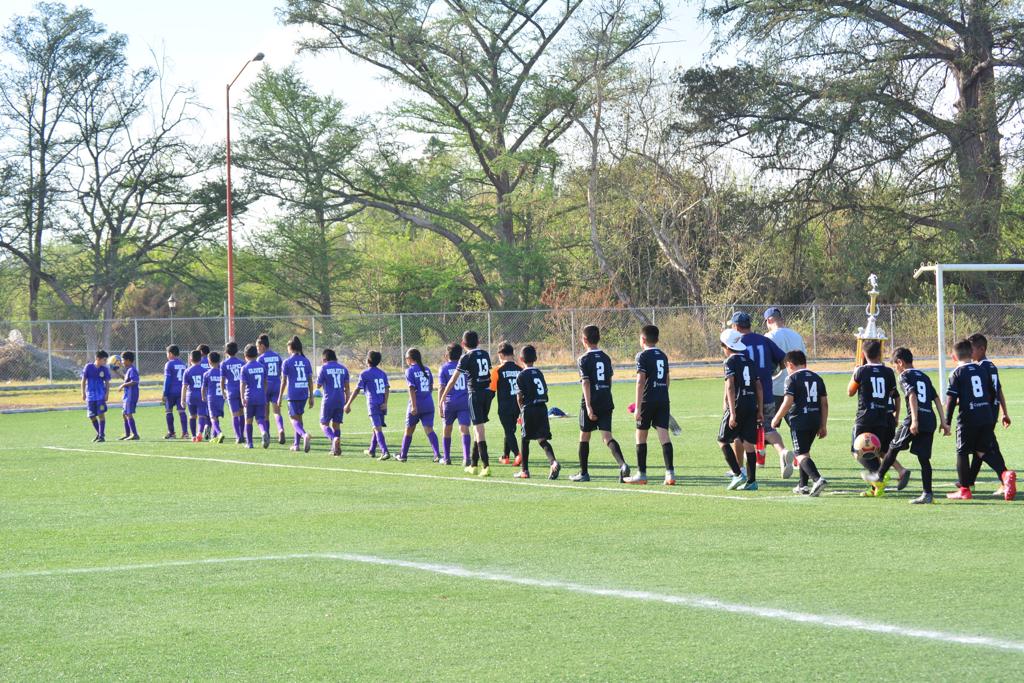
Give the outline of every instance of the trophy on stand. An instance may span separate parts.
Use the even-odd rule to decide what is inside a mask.
[[[865,341],[878,340],[882,345],[884,358],[884,343],[887,338],[885,331],[878,327],[876,322],[879,311],[877,300],[879,292],[877,288],[878,282],[877,275],[871,274],[867,280],[870,288],[868,292],[870,299],[866,309],[867,321],[865,326],[857,329],[856,336],[856,346],[855,365],[860,365],[866,363],[863,351]]]

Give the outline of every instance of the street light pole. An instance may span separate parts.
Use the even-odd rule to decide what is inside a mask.
[[[230,340],[234,340],[235,334],[234,324],[235,312],[233,238],[232,221],[233,217],[232,204],[231,153],[231,114],[230,89],[242,74],[250,63],[264,60],[264,54],[260,51],[251,60],[247,61],[235,77],[226,87],[226,203],[227,225],[227,274],[228,278],[227,295],[228,335]]]
[[[174,315],[177,303],[177,301],[172,293],[169,297],[167,301],[168,306],[170,311],[170,330],[171,344],[174,345]]]

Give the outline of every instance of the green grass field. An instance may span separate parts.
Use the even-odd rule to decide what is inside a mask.
[[[672,384],[673,406],[685,432],[675,440],[679,487],[660,486],[661,467],[651,467],[652,486],[629,489],[618,485],[612,460],[602,443],[592,446],[592,484],[569,484],[576,462],[576,419],[553,421],[555,451],[564,465],[562,481],[544,481],[543,453],[533,449],[534,480],[514,483],[511,467],[493,466],[494,478],[481,481],[432,463],[425,438],[418,432],[409,463],[374,462],[362,455],[369,433],[361,399],[344,428],[344,457],[331,458],[319,433],[310,455],[297,455],[274,443],[269,450],[163,441],[163,412],[151,407],[140,412],[141,442],[94,444],[84,412],[0,416],[0,680],[104,679],[645,680],[1021,680],[1024,675],[1024,506],[990,498],[996,484],[991,472],[982,473],[973,502],[907,505],[920,491],[916,475],[907,491],[877,500],[856,497],[864,486],[847,451],[854,404],[843,392],[846,377],[831,376],[831,436],[815,445],[815,459],[832,486],[819,500],[793,495],[775,466],[761,470],[759,493],[725,492],[724,464],[715,442],[720,415],[721,381],[691,380]],[[1009,465],[1024,468],[1024,372],[1005,372],[1010,410],[1023,421],[999,435]],[[952,438],[936,441],[936,494],[944,497],[955,477]],[[630,462],[634,462],[630,416],[620,408],[614,427]],[[577,413],[578,386],[553,387],[553,404]],[[404,397],[394,397],[389,442],[397,450]],[[618,405],[630,403],[631,385],[618,384]],[[109,436],[120,436],[120,411],[114,408]],[[495,420],[489,441],[492,455],[501,446]]]

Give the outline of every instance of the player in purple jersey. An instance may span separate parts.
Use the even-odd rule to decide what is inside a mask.
[[[413,433],[417,424],[421,423],[432,448],[434,462],[442,462],[439,450],[439,444],[434,428],[433,376],[430,370],[423,364],[421,350],[411,347],[406,353],[407,370],[405,375],[409,388],[409,402],[407,410],[406,425],[399,460],[403,462],[407,459]],[[450,464],[450,458],[443,464]]]
[[[338,362],[336,352],[331,349],[324,349],[322,354],[323,364],[320,369],[317,378],[316,383],[322,394],[320,422],[324,433],[331,442],[331,454],[335,456],[341,456],[340,437],[340,427],[343,422],[346,406],[350,397],[350,377],[348,369]]]
[[[444,422],[443,437],[443,461],[450,465],[453,424],[457,421],[461,432],[463,455],[463,467],[469,466],[471,442],[469,426],[471,420],[468,399],[468,393],[465,375],[457,371],[459,360],[462,354],[461,346],[457,343],[450,343],[447,348],[448,361],[441,366],[438,373],[439,384],[438,389],[439,395],[438,402]],[[453,376],[459,376],[452,388],[441,401],[444,390]]]
[[[367,369],[360,374],[356,388],[352,393],[345,407],[346,414],[350,412],[352,403],[361,391],[366,394],[368,412],[373,428],[370,447],[364,452],[371,457],[375,457],[377,445],[381,450],[380,461],[390,459],[390,453],[384,436],[385,420],[387,412],[387,402],[390,392],[389,382],[386,374],[378,367],[382,359],[381,353],[377,351],[370,351],[366,357]]]
[[[255,345],[250,344],[245,348],[244,355],[247,361],[242,368],[240,375],[239,387],[245,419],[245,439],[247,448],[253,448],[253,420],[260,428],[262,445],[264,449],[269,447],[270,438],[267,417],[267,367],[258,360],[258,351]]]
[[[202,394],[202,400],[206,404],[211,425],[210,441],[216,443],[223,443],[224,437],[220,424],[220,420],[224,415],[224,407],[225,403],[222,386],[222,377],[220,364],[221,355],[214,351],[209,353],[208,360],[210,367],[203,375]]]
[[[310,449],[311,435],[304,429],[303,416],[306,405],[312,410],[314,403],[313,395],[310,389],[310,382],[313,378],[313,371],[311,362],[304,356],[302,342],[296,335],[286,344],[290,355],[282,364],[282,383],[279,395],[276,398],[279,413],[281,401],[287,399],[290,418],[295,430],[294,442],[290,450],[297,452],[301,446],[304,452],[308,453]]]
[[[211,367],[209,360],[210,348],[208,344],[201,344],[196,347],[202,354],[201,359],[199,364],[203,371],[204,375]],[[211,435],[211,423],[207,419],[205,432],[204,430],[202,434],[203,438],[210,440]]]
[[[274,412],[278,436],[278,444],[284,444],[286,440],[283,417],[280,409],[280,405],[277,399],[280,394],[281,382],[282,357],[270,348],[269,335],[261,334],[257,340],[257,348],[259,352],[259,359],[265,366],[267,370],[267,386],[268,396],[272,398],[268,403],[267,421],[269,421],[270,412]]]
[[[122,392],[122,415],[126,434],[118,440],[140,440],[134,417],[137,407],[139,395],[139,373],[134,363],[136,355],[131,351],[125,351],[121,354],[123,365],[123,381],[119,388]]]
[[[163,395],[163,401],[166,413],[166,419],[168,431],[164,439],[176,439],[173,411],[177,409],[182,430],[182,438],[189,438],[187,417],[181,399],[181,390],[184,374],[187,369],[184,362],[179,359],[179,346],[171,344],[167,347],[166,352],[168,360],[164,368]]]
[[[237,357],[238,347],[236,342],[232,341],[225,345],[225,358],[221,366],[221,382],[222,392],[232,415],[232,424],[236,439],[236,444],[243,444],[244,419],[241,400],[240,388],[241,372],[244,362]]]
[[[94,362],[84,366],[81,375],[81,386],[82,400],[87,404],[87,414],[96,432],[93,442],[105,442],[105,418],[111,375],[110,370],[107,366],[108,353],[101,349],[96,352]]]
[[[193,436],[193,442],[201,442],[205,431],[208,411],[202,396],[203,378],[205,372],[201,366],[202,354],[199,349],[195,349],[189,354],[190,364],[184,375],[181,392],[181,402],[188,410],[190,432]]]

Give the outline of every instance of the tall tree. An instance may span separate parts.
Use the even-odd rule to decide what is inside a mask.
[[[520,305],[526,289],[522,285],[532,228],[517,202],[524,189],[558,161],[553,147],[571,126],[578,112],[587,106],[584,87],[592,73],[565,68],[591,36],[577,28],[592,18],[585,0],[513,0],[505,3],[492,0],[338,0],[289,0],[282,14],[286,23],[312,25],[318,32],[301,43],[302,49],[314,51],[341,50],[381,70],[386,76],[410,89],[417,98],[398,110],[405,123],[413,130],[435,134],[467,151],[473,164],[450,168],[449,191],[425,194],[423,184],[407,175],[416,168],[401,163],[380,168],[376,175],[347,178],[346,196],[442,236],[456,247],[489,307]],[[661,0],[642,0],[631,7],[630,36],[623,36],[620,49],[606,55],[609,65],[622,59],[650,36],[664,18]],[[491,286],[489,267],[500,284]]]
[[[794,180],[795,198],[828,195],[823,211],[859,210],[895,219],[926,233],[953,231],[969,260],[992,261],[998,250],[1006,155],[1021,151],[1020,125],[1024,88],[1024,22],[1020,3],[997,0],[947,0],[924,2],[905,0],[717,0],[706,3],[703,15],[719,31],[712,53],[742,46],[742,58],[734,67],[704,66],[681,73],[679,103],[687,117],[681,129],[695,141],[713,149],[725,146],[746,153],[757,167],[775,179]],[[885,187],[892,200],[883,204],[863,203],[859,197],[880,195],[857,190],[868,183]]]

